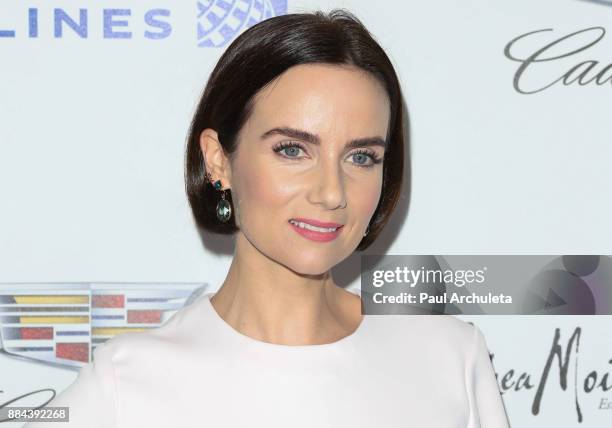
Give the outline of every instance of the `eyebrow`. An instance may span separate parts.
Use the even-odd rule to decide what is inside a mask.
[[[275,127],[263,133],[259,138],[263,140],[273,135],[282,135],[304,141],[314,145],[320,145],[321,141],[320,137],[307,131],[297,129],[289,127]],[[373,146],[379,146],[386,149],[387,145],[386,141],[380,137],[376,136],[377,137],[368,137],[350,140],[345,147],[349,149]]]

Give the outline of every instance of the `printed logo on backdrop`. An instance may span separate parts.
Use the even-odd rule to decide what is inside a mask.
[[[219,47],[225,45],[241,32],[257,23],[274,16],[287,13],[287,0],[207,0],[198,2],[198,23],[197,27],[198,47]]]
[[[67,38],[92,39],[91,29],[99,30],[102,39],[139,39],[160,40],[170,38],[173,34],[175,10],[168,8],[159,8],[144,10],[133,8],[121,8],[85,7],[92,2],[82,0],[77,7],[64,8],[56,7],[23,7],[23,18],[14,23],[6,22],[0,9],[0,39],[27,38],[31,39],[46,38],[62,39]],[[257,23],[269,18],[287,13],[287,0],[201,0],[195,2],[196,10],[194,15],[197,47],[221,47],[226,45],[241,32]],[[145,30],[140,34],[133,31],[137,20],[139,24],[144,23]],[[171,2],[172,7],[182,3]],[[190,2],[191,8],[195,4]]]
[[[533,94],[541,92],[559,83],[565,86],[574,85],[584,86],[590,84],[601,86],[605,85],[612,86],[612,63],[602,64],[593,59],[586,59],[586,51],[596,45],[604,38],[606,31],[604,27],[590,27],[560,37],[550,28],[533,31],[520,35],[511,40],[504,48],[504,54],[507,58],[520,64],[514,73],[513,86],[516,91],[522,94]],[[580,62],[568,65],[564,58],[574,59]],[[552,68],[548,63],[553,61]],[[519,53],[519,48],[516,44],[522,47]]]
[[[22,361],[28,364],[43,364],[77,370],[95,360],[95,349],[114,337],[123,333],[147,331],[162,326],[178,311],[192,303],[205,293],[209,283],[73,283],[23,284],[0,284],[0,356]],[[9,405],[44,406],[56,396],[55,388],[47,387],[11,396],[6,395],[8,385],[19,386],[20,380],[26,379],[28,371],[27,366],[22,373],[17,372],[10,376],[3,376],[0,380],[0,409]]]
[[[0,284],[0,352],[11,356],[54,365],[78,369],[93,361],[95,348],[120,333],[143,331],[161,326],[178,311],[202,294],[208,284],[194,283],[143,283],[95,283],[53,284],[19,284],[19,286]]]
[[[610,87],[612,83],[612,58],[600,61],[590,56],[588,51],[601,42],[606,34],[605,28],[598,26],[594,26],[563,34],[551,28],[545,28],[521,34],[511,40],[504,48],[504,55],[512,61],[520,63],[513,76],[513,86],[516,91],[522,94],[536,94],[556,85],[571,86],[579,86],[592,85]],[[612,0],[579,0],[580,2],[608,6],[612,6]],[[612,8],[608,17],[612,19]]]
[[[582,327],[576,327],[567,339],[562,339],[561,329],[556,327],[550,349],[547,355],[542,356],[543,368],[539,376],[516,368],[506,370],[501,374],[496,370],[496,376],[502,395],[510,393],[531,393],[533,398],[531,404],[531,414],[535,415],[556,413],[556,406],[569,407],[575,409],[576,419],[580,424],[587,419],[584,412],[597,411],[609,411],[612,419],[612,374],[610,370],[612,366],[612,355],[603,358],[602,365],[607,364],[606,368],[599,370],[593,368],[583,369],[579,365],[580,341],[582,333]],[[553,389],[562,390],[564,394],[565,400],[551,403],[550,399],[543,400]],[[594,396],[593,407],[585,407],[583,401],[586,396]],[[495,355],[490,353],[492,363]],[[532,359],[536,357],[532,352]]]

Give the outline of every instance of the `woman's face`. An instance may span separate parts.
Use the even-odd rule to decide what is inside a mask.
[[[238,147],[232,162],[229,180],[239,232],[258,250],[268,257],[301,274],[321,274],[349,256],[361,241],[381,195],[384,147],[390,112],[389,100],[383,87],[374,77],[357,69],[324,64],[305,64],[291,68],[257,94],[253,112],[239,134]],[[292,219],[303,219],[342,225],[336,233],[312,232],[292,225]],[[366,144],[346,147],[352,140],[363,140]]]

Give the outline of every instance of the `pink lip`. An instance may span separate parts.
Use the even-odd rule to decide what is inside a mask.
[[[337,238],[343,228],[339,226],[334,232],[319,232],[302,228],[293,224],[289,221],[289,225],[298,233],[308,239],[319,242],[326,242],[331,241]],[[322,227],[337,227],[335,226],[319,226]]]
[[[341,224],[329,222],[323,222],[312,219],[304,218],[293,218],[292,220],[299,222],[307,223],[314,226],[321,227],[329,227],[327,228],[336,227],[340,227],[343,225]]]

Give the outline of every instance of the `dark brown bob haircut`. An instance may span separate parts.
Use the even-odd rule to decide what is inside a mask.
[[[385,88],[390,101],[390,121],[386,138],[387,146],[383,163],[383,178],[380,201],[369,223],[369,232],[361,241],[356,249],[362,251],[374,241],[389,219],[400,198],[404,165],[404,145],[402,96],[399,82],[391,61],[360,20],[344,9],[333,9],[327,14],[321,12],[288,14],[269,18],[249,28],[233,41],[221,57],[210,75],[191,123],[187,138],[185,158],[185,181],[186,191],[195,221],[198,227],[213,233],[232,234],[238,230],[233,217],[226,223],[218,221],[216,215],[216,207],[221,195],[205,178],[205,165],[199,142],[200,135],[204,129],[211,128],[216,131],[225,154],[230,160],[237,147],[237,136],[254,108],[254,96],[266,85],[293,66],[311,63],[322,63],[353,66],[372,74]],[[226,197],[232,205],[231,190],[227,189]]]

